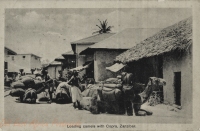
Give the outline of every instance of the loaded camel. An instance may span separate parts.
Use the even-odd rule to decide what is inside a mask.
[[[122,94],[122,97],[118,98],[116,98],[119,103],[125,103],[125,108],[124,106],[123,108],[124,104],[123,105],[119,104],[118,106],[120,109],[114,111],[121,111],[121,113],[119,112],[115,112],[115,114],[125,114],[125,111],[124,112],[123,109],[125,110],[126,104],[127,97],[128,97],[128,101],[132,102],[131,107],[129,110],[131,109],[133,112],[133,108],[136,116],[139,116],[152,115],[152,112],[145,110],[141,109],[141,105],[145,103],[149,98],[152,92],[156,89],[161,86],[164,86],[166,83],[164,79],[155,77],[150,77],[147,86],[144,88],[144,85],[135,83],[132,84],[132,89],[124,91],[124,86],[121,90],[121,93],[120,93],[118,89],[117,88],[118,96]],[[106,112],[105,109],[109,102],[102,102],[102,98],[104,98],[104,96],[105,95],[101,92],[100,94],[98,89],[96,89],[98,93],[92,98],[91,105],[90,109],[91,113],[95,114],[99,114],[101,111],[102,113]],[[144,89],[142,92],[135,91],[139,89],[133,89],[135,88],[139,88]],[[99,101],[99,95],[101,95],[101,99]],[[104,101],[106,99],[103,99],[103,100]],[[114,91],[112,92],[117,92],[115,91]],[[128,111],[127,114],[128,116]],[[121,106],[122,108],[120,108]],[[115,108],[116,110],[116,107]]]

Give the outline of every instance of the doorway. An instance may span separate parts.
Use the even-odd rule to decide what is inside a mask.
[[[175,100],[175,104],[180,106],[181,104],[181,72],[174,72],[174,92]]]

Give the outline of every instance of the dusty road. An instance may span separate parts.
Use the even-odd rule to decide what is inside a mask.
[[[187,118],[184,114],[180,112],[168,111],[164,105],[158,105],[154,107],[146,106],[148,105],[143,105],[143,109],[148,109],[154,112],[152,116],[134,116],[118,115],[104,114],[94,115],[89,112],[90,111],[82,110],[77,110],[73,109],[72,104],[54,104],[56,103],[48,104],[29,104],[17,103],[15,99],[16,99],[16,97],[6,96],[9,92],[10,91],[7,91],[3,94],[7,97],[4,97],[4,114],[5,122],[6,124],[11,123],[9,124],[20,123],[52,123],[56,124],[57,123],[187,123],[191,121],[191,118]]]

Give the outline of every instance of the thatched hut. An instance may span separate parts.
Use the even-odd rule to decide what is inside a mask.
[[[135,46],[123,53],[116,57],[115,61],[128,64],[131,68],[129,71],[135,74],[135,80],[143,83],[147,81],[149,76],[153,76],[162,77],[167,81],[167,85],[164,89],[164,100],[170,103],[176,104],[185,107],[190,107],[187,109],[191,110],[192,100],[192,17],[190,17],[164,29],[152,36],[139,43]]]

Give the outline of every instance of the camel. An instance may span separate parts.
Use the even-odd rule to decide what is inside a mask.
[[[143,116],[150,115],[154,114],[150,111],[146,111],[148,110],[141,109],[141,105],[145,103],[147,101],[154,90],[161,86],[165,86],[166,84],[165,80],[161,78],[154,77],[150,77],[147,86],[144,88],[144,85],[136,83],[133,84],[133,86],[138,86],[135,88],[139,88],[143,89],[145,90],[141,91],[142,92],[135,91],[139,89],[133,89],[128,92],[128,94],[125,94],[127,93],[123,91],[124,95],[130,97],[129,99],[132,103],[135,115],[138,116]],[[105,102],[100,101],[97,99],[99,95],[99,93],[95,95],[96,96],[92,98],[92,103],[91,105],[92,107],[90,111],[94,114],[99,114],[101,112],[105,112],[103,108],[105,108]],[[130,95],[131,93],[131,97]]]
[[[164,79],[155,77],[151,77],[150,76],[149,81],[144,91],[142,92],[137,95],[135,95],[134,99],[132,99],[133,108],[136,116],[139,116],[152,115],[153,113],[149,111],[141,109],[141,105],[145,103],[147,101],[154,90],[159,87],[167,85],[166,84],[166,83]]]

